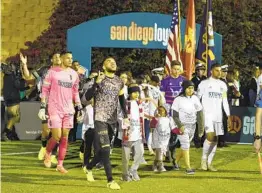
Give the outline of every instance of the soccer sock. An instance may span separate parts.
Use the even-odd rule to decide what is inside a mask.
[[[178,164],[181,158],[184,156],[183,151],[184,150],[179,149],[177,153],[176,154],[175,163]]]
[[[213,148],[215,144],[216,143],[213,143],[209,141],[207,139],[204,141],[203,148],[202,160],[207,160],[209,155]]]
[[[48,142],[46,149],[46,151],[49,155],[51,153],[54,148],[57,144],[57,141],[52,137],[51,137]]]
[[[56,155],[57,154],[57,150],[59,145],[58,142],[53,149],[52,151],[52,155]]]
[[[82,140],[80,148],[80,152],[83,153],[84,153],[84,148],[85,142],[86,141]]]
[[[182,153],[185,160],[186,169],[191,169],[190,163],[190,159],[189,150],[182,150]]]
[[[213,159],[217,148],[217,143],[213,143],[213,147],[208,157],[208,165],[211,165]]]
[[[62,137],[59,144],[58,160],[58,165],[62,166],[63,165],[63,161],[66,155],[68,140],[68,138],[66,137]]]
[[[45,148],[47,145],[47,139],[45,138],[41,138],[42,146],[43,147]]]

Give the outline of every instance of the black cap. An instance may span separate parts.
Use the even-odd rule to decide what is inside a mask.
[[[184,91],[190,86],[194,86],[194,83],[192,81],[188,80],[184,80],[182,84],[183,91]]]

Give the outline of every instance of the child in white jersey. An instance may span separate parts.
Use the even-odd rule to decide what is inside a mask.
[[[132,180],[137,181],[141,180],[137,172],[137,170],[141,162],[142,156],[143,158],[144,149],[142,139],[144,138],[143,125],[143,109],[141,104],[138,99],[139,99],[140,89],[138,85],[134,84],[128,88],[128,92],[130,99],[127,103],[128,117],[130,124],[129,126],[123,125],[122,130],[123,128],[122,149],[122,180],[125,181],[130,181]],[[132,165],[128,171],[128,169],[130,154],[132,148],[134,148],[134,160]]]
[[[185,158],[186,172],[188,174],[194,174],[194,170],[190,167],[190,155],[189,153],[190,143],[194,135],[196,127],[196,121],[198,120],[199,133],[199,137],[202,137],[204,129],[204,124],[203,117],[202,106],[198,97],[194,95],[194,83],[191,81],[185,80],[182,84],[183,89],[181,93],[174,101],[172,105],[173,114],[174,120],[179,129],[178,139],[179,139],[181,146],[181,152],[177,153],[176,160],[177,164],[182,156]]]
[[[153,128],[152,141],[152,146],[155,150],[155,158],[153,166],[153,171],[156,172],[162,172],[166,171],[166,170],[163,163],[163,155],[165,155],[167,151],[168,143],[169,143],[170,135],[172,129],[175,129],[175,126],[174,121],[172,117],[168,117],[167,111],[164,106],[159,106],[156,111],[155,113],[155,117],[151,120],[150,127]]]

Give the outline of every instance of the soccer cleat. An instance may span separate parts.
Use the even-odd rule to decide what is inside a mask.
[[[140,178],[136,170],[130,170],[130,175],[132,180],[136,181],[140,181]]]
[[[209,166],[208,164],[208,170],[213,172],[217,172],[218,171],[214,166],[210,164]]]
[[[152,168],[154,172],[158,172],[157,165],[155,163]]]
[[[79,153],[79,157],[81,161],[83,161],[84,153],[80,152]]]
[[[95,181],[91,170],[86,170],[86,173],[87,181],[92,182],[94,182]]]
[[[51,168],[51,154],[46,153],[45,156],[44,163],[45,167],[50,168]]]
[[[207,171],[207,161],[206,160],[202,160],[201,163],[201,169],[205,171]]]
[[[57,165],[56,171],[61,172],[59,173],[65,174],[69,172],[63,167],[64,166],[59,165]]]
[[[41,148],[38,154],[38,160],[44,160],[46,152],[46,147],[41,147]]]
[[[176,162],[173,166],[173,170],[177,171],[180,170],[179,166]]]
[[[191,169],[187,169],[186,172],[186,174],[190,175],[194,175],[195,174],[195,170]]]
[[[58,163],[57,159],[55,155],[51,155],[51,163],[57,165]]]
[[[163,163],[160,163],[158,169],[159,172],[165,172],[166,170]]]
[[[128,182],[132,181],[132,180],[129,175],[122,175],[122,176],[121,180],[124,181]]]
[[[120,188],[120,186],[114,181],[112,181],[108,183],[107,186],[109,188],[115,190],[119,190]]]

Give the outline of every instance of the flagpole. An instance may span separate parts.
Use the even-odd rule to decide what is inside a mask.
[[[206,72],[208,77],[208,72],[209,74],[208,69],[208,13],[209,9],[208,11],[209,6],[208,3],[209,5],[209,0],[206,0],[206,67],[207,71]]]

